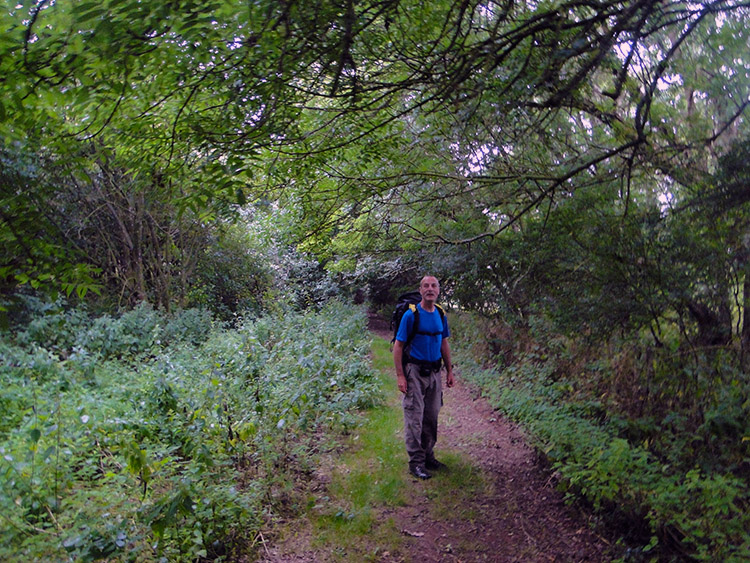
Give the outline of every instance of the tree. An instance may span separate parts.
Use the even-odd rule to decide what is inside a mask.
[[[313,4],[259,1],[241,8],[226,0],[150,3],[131,0],[81,4],[41,1],[28,8],[16,4],[2,12],[2,26],[9,30],[0,46],[3,104],[0,129],[6,138],[24,139],[63,160],[81,153],[69,146],[98,139],[117,154],[118,168],[135,177],[158,171],[160,185],[181,184],[170,196],[195,211],[265,198],[301,208],[300,237],[315,235],[321,250],[365,217],[373,219],[372,231],[411,238],[411,244],[467,244],[503,233],[528,214],[585,189],[599,189],[619,178],[623,193],[650,188],[633,182],[640,174],[657,171],[669,180],[690,185],[710,171],[713,152],[742,128],[749,72],[742,57],[733,56],[747,45],[742,23],[749,7],[743,2],[602,1],[594,5],[563,1],[538,3],[375,1],[330,0]],[[425,222],[423,216],[432,212],[440,220]],[[721,66],[725,73],[704,72]]]
[[[89,290],[99,293],[101,287],[95,278],[99,271],[87,258],[83,249],[66,232],[63,216],[59,215],[50,203],[60,189],[59,181],[44,174],[44,162],[36,155],[13,151],[0,151],[0,239],[2,243],[0,254],[0,295],[6,297],[11,294],[18,284],[27,284],[34,289],[49,289],[54,293],[62,290],[68,295],[74,292],[80,297],[84,297]],[[0,301],[0,311],[5,308]]]

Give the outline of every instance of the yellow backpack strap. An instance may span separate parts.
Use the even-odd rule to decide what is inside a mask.
[[[404,348],[408,347],[411,343],[417,333],[419,321],[419,314],[417,309],[416,304],[409,304],[409,310],[411,310],[414,316],[414,320],[411,332],[407,335],[407,339],[404,344]]]
[[[440,315],[441,321],[443,324],[444,329],[445,325],[446,321],[445,322],[446,315],[445,311],[442,306],[441,306],[436,303],[435,305]]]

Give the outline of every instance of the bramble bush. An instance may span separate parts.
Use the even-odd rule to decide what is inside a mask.
[[[333,302],[315,314],[282,314],[241,324],[230,330],[214,325],[203,312],[189,311],[171,317],[145,306],[117,317],[104,316],[89,322],[77,322],[82,313],[49,311],[50,317],[0,339],[0,509],[0,559],[7,561],[48,560],[157,560],[182,561],[233,559],[241,548],[252,544],[264,522],[273,514],[282,498],[276,492],[295,473],[308,471],[314,466],[313,453],[326,431],[339,432],[357,423],[355,411],[376,401],[377,386],[367,359],[368,343],[364,312]],[[73,334],[51,339],[53,347],[45,347],[43,334],[54,334],[52,326],[69,328]]]

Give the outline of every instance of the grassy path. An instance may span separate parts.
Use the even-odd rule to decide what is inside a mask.
[[[451,468],[422,483],[408,475],[402,435],[403,423],[399,394],[394,383],[390,345],[383,337],[374,337],[371,360],[381,375],[384,404],[365,413],[365,420],[337,451],[331,452],[309,488],[304,514],[281,525],[273,545],[264,546],[263,563],[376,561],[380,562],[561,561],[604,561],[605,546],[588,529],[579,516],[570,511],[535,464],[533,454],[517,430],[498,420],[484,401],[477,401],[462,384],[446,391],[437,454]]]
[[[456,499],[456,489],[464,496],[475,495],[481,487],[477,472],[465,467],[457,455],[448,454],[445,460],[461,470],[438,476],[426,483],[416,482],[408,473],[402,435],[403,425],[400,397],[392,376],[392,357],[387,340],[375,337],[372,349],[372,362],[381,375],[384,403],[366,413],[364,422],[346,441],[342,450],[328,460],[327,467],[316,477],[326,486],[314,488],[308,499],[304,517],[288,522],[282,527],[280,541],[266,550],[264,561],[409,561],[407,540],[423,536],[421,532],[402,529],[397,522],[396,515],[415,502],[415,495],[425,493],[435,501],[435,511],[446,514],[450,507],[440,503],[440,499]]]

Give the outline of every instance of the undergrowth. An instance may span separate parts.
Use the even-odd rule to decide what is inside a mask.
[[[322,496],[311,496],[305,518],[311,523],[314,537],[312,544],[315,549],[326,554],[327,560],[342,560],[378,561],[385,551],[395,552],[402,543],[401,535],[392,520],[378,518],[381,508],[402,506],[408,502],[407,474],[404,469],[404,454],[401,436],[402,420],[395,383],[392,376],[392,358],[386,341],[376,338],[372,345],[372,363],[378,373],[378,380],[383,403],[363,412],[363,423],[345,440],[345,450],[337,455],[329,484]]]
[[[214,324],[209,314],[196,309],[169,316],[143,306],[122,315],[91,318],[84,311],[45,307],[26,325],[0,338],[0,559],[7,561],[50,560],[168,561],[231,560],[255,540],[264,524],[285,501],[284,491],[290,481],[312,470],[315,450],[325,434],[357,427],[359,410],[377,403],[378,388],[368,358],[369,340],[363,312],[334,302],[317,314],[284,314],[242,323],[230,330]]]
[[[650,364],[626,373],[615,363],[622,360],[622,346],[617,354],[605,348],[599,355],[578,349],[575,342],[549,333],[536,334],[519,332],[512,348],[497,349],[493,364],[492,343],[463,342],[456,354],[462,368],[462,376],[481,387],[495,408],[523,424],[560,479],[559,486],[571,499],[584,498],[602,519],[619,518],[624,538],[623,559],[629,561],[747,561],[750,557],[750,488],[746,469],[750,461],[749,384],[747,376],[720,363],[719,367],[685,363],[679,367],[673,359],[650,356]],[[463,317],[464,326],[455,333],[496,335],[492,328],[471,329],[473,321]],[[633,381],[628,385],[623,379],[627,376]]]

